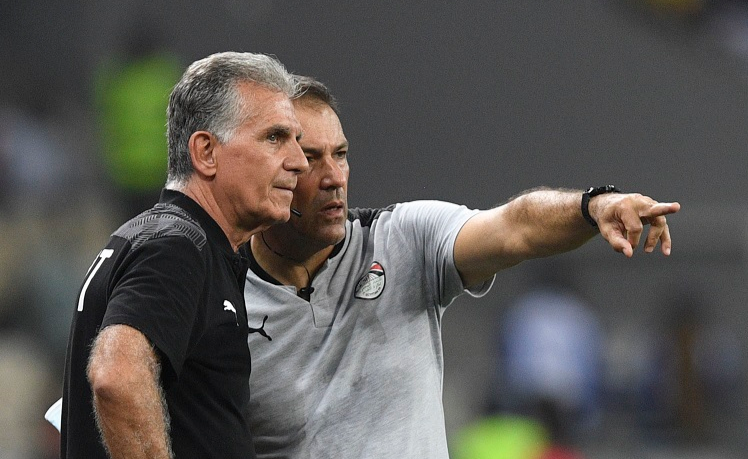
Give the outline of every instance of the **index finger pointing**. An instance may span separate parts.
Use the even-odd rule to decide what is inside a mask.
[[[673,202],[671,203],[658,203],[654,204],[644,211],[641,216],[644,217],[654,218],[655,217],[662,216],[675,213],[680,210],[680,204],[677,202]]]

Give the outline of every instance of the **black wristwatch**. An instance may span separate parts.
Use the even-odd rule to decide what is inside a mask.
[[[623,192],[613,185],[604,185],[606,186],[594,187],[590,187],[582,194],[581,207],[582,214],[586,221],[596,228],[598,227],[597,222],[589,215],[589,200],[593,197],[603,194],[610,193],[619,193]]]

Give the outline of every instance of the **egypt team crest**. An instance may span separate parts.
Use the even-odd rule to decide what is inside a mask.
[[[385,286],[385,273],[381,264],[375,261],[372,264],[369,270],[359,281],[355,290],[355,297],[362,299],[374,299],[380,296]]]

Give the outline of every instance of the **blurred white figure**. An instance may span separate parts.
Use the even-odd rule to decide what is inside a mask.
[[[501,370],[508,405],[519,412],[542,417],[553,436],[559,441],[567,443],[573,431],[592,421],[599,408],[603,338],[602,327],[595,313],[584,301],[571,291],[554,287],[541,287],[520,297],[509,309],[502,324],[501,339],[503,352]]]

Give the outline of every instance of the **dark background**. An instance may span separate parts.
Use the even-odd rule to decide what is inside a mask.
[[[459,298],[445,315],[445,405],[450,436],[485,413],[486,401],[495,396],[496,332],[504,307],[535,285],[538,273],[553,269],[593,307],[609,337],[618,337],[627,356],[638,344],[636,332],[647,330],[657,337],[688,308],[702,324],[716,324],[738,343],[731,354],[742,380],[729,390],[730,408],[704,412],[698,436],[674,420],[666,426],[637,422],[637,407],[621,407],[611,395],[591,434],[576,440],[592,457],[740,457],[747,442],[744,367],[747,361],[745,172],[748,165],[748,16],[743,2],[636,1],[632,0],[363,2],[301,1],[76,1],[4,2],[0,5],[0,109],[16,117],[0,117],[3,201],[0,342],[35,357],[30,384],[16,367],[30,358],[0,360],[0,392],[41,387],[17,413],[28,413],[32,423],[60,393],[62,351],[77,288],[94,254],[120,222],[119,209],[101,165],[96,109],[92,103],[93,74],[111,57],[125,57],[141,41],[176,56],[183,66],[210,53],[229,50],[275,54],[292,72],[312,75],[327,83],[342,102],[342,122],[351,145],[350,205],[375,207],[415,199],[443,199],[482,209],[498,204],[522,190],[539,185],[579,188],[610,183],[666,201],[679,200],[683,211],[669,219],[674,240],[672,257],[638,252],[631,260],[613,252],[600,238],[554,262],[531,261],[499,274],[491,294],[482,299]],[[24,429],[33,439],[20,439],[9,408],[0,442],[20,457],[44,457],[35,434],[43,425]],[[42,132],[47,156],[35,159],[33,140],[20,150],[2,134],[19,117]]]

